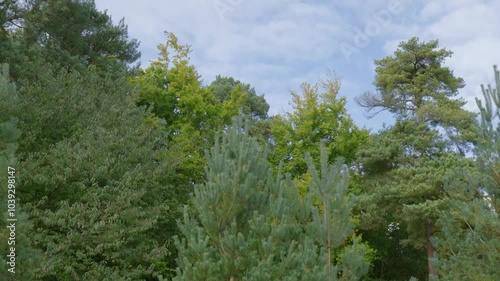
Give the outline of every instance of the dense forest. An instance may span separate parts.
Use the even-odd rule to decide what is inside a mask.
[[[191,47],[169,32],[165,32],[165,42],[158,45],[158,58],[145,68],[139,67],[138,41],[129,38],[124,20],[115,23],[90,0],[5,0],[0,3],[0,179],[1,235],[0,280],[190,280],[395,280],[461,280],[500,281],[500,72],[494,67],[495,84],[482,86],[484,96],[477,100],[477,113],[464,110],[465,101],[458,96],[466,82],[443,65],[453,52],[439,46],[438,40],[424,42],[415,37],[401,42],[393,55],[375,60],[375,91],[359,94],[355,101],[371,115],[383,110],[394,114],[394,123],[376,132],[356,126],[346,108],[346,98],[339,96],[341,81],[332,71],[322,80],[302,84],[299,92],[292,92],[292,111],[270,117],[266,97],[249,84],[230,77],[219,76],[206,85],[190,60]]]

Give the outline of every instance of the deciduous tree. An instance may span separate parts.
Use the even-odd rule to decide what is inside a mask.
[[[257,95],[255,89],[249,84],[244,83],[231,77],[223,77],[218,75],[214,81],[210,84],[209,88],[218,100],[222,102],[230,100],[234,90],[238,88],[239,91],[246,93],[247,98],[246,102],[242,107],[242,114],[247,115],[255,119],[267,119],[268,117],[269,104],[265,101],[264,95]]]
[[[306,175],[308,170],[304,155],[309,152],[315,164],[319,163],[320,154],[319,143],[324,140],[329,161],[334,162],[338,157],[342,157],[346,163],[350,163],[354,160],[357,150],[367,138],[368,131],[357,127],[345,109],[346,99],[338,96],[340,81],[335,77],[330,77],[315,84],[303,83],[301,93],[292,92],[293,102],[292,100],[293,111],[275,117],[271,125],[271,129],[274,147],[270,157],[271,162],[275,168],[283,160],[283,170],[290,173],[295,178],[303,178],[307,187],[311,175]]]

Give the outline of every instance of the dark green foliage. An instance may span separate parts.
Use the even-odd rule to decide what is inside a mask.
[[[268,116],[269,105],[266,101],[263,95],[257,95],[254,88],[249,85],[251,84],[246,84],[234,79],[233,77],[221,77],[219,74],[214,81],[210,84],[209,88],[220,103],[231,99],[232,91],[237,90],[246,93],[247,97],[246,103],[242,106],[242,112],[244,115],[248,115],[255,119],[266,119]]]
[[[30,1],[4,1],[0,6],[1,15],[0,20],[1,27],[0,34],[0,62],[6,62],[12,65],[12,74],[15,81],[26,77],[26,72],[30,72],[31,60],[41,60],[61,67],[74,69],[84,73],[89,66],[95,67],[102,74],[106,73],[118,76],[124,74],[130,70],[129,64],[136,62],[141,55],[137,50],[139,44],[136,40],[128,38],[127,28],[122,19],[117,25],[113,24],[110,16],[105,12],[97,11],[93,0],[34,0]]]
[[[12,116],[1,114],[0,119],[0,204],[2,211],[0,218],[1,229],[0,234],[2,244],[0,247],[0,280],[34,280],[35,276],[32,269],[40,263],[42,259],[40,252],[33,248],[27,234],[31,233],[33,227],[21,203],[23,202],[22,198],[19,194],[19,166],[16,157],[17,142],[22,134],[17,125],[19,121]],[[14,84],[8,80],[8,65],[2,65],[0,76],[0,111],[6,113],[11,108],[16,106],[18,98]],[[11,247],[15,248],[15,263],[13,268],[7,262],[12,259],[6,255],[12,255]],[[11,236],[11,231],[7,227],[13,222],[6,219],[18,219],[15,222],[15,236]],[[15,200],[15,207],[13,212],[7,212],[7,208],[12,202],[7,200]],[[8,269],[12,270],[16,273],[9,272]]]
[[[5,39],[8,35],[9,31],[13,26],[17,25],[22,17],[20,1],[16,0],[5,0],[0,3],[0,38]]]
[[[0,2],[0,63],[10,65],[10,76],[16,77],[18,66],[23,59],[23,50],[24,48],[14,42],[13,38],[15,34],[14,31],[17,26],[20,26],[23,16],[23,10],[17,0],[6,0]]]
[[[465,85],[462,78],[454,76],[453,71],[443,65],[444,60],[451,56],[452,52],[443,48],[439,49],[439,42],[435,40],[428,42],[420,42],[418,38],[414,37],[406,41],[401,42],[394,55],[375,61],[376,69],[376,77],[374,83],[378,93],[367,92],[356,99],[358,104],[367,108],[368,113],[375,109],[381,109],[370,116],[373,116],[384,109],[406,119],[411,119],[418,123],[425,123],[432,127],[442,127],[452,146],[463,154],[467,151],[469,142],[475,140],[472,119],[474,114],[461,108],[466,102],[462,99],[454,99]]]
[[[69,1],[63,0],[37,0],[32,2],[25,16],[25,32],[28,45],[38,43],[44,47],[44,54],[49,62],[57,62],[66,67],[93,66],[100,70],[110,72],[121,64],[134,63],[141,55],[137,50],[138,44],[136,40],[129,40],[127,34],[127,28],[122,19],[117,25],[113,25],[111,18],[106,12],[97,11],[93,0],[73,0]]]
[[[18,105],[18,96],[16,86],[10,81],[9,74],[9,66],[4,64],[0,66],[0,111],[5,114],[0,115],[0,159],[1,169],[0,176],[6,176],[7,166],[14,166],[17,162],[15,153],[18,147],[17,142],[21,135],[21,132],[18,127],[18,120],[14,115],[8,114]],[[2,186],[4,186],[4,182],[2,182]]]
[[[271,125],[272,123],[268,116],[269,105],[265,99],[264,94],[260,95],[257,95],[255,89],[249,84],[244,83],[231,77],[223,77],[217,74],[216,78],[208,87],[218,101],[223,105],[225,105],[226,114],[219,114],[223,116],[239,115],[244,117],[249,126],[249,134],[258,139],[261,144],[267,144],[272,143]]]
[[[449,193],[454,195],[450,201],[447,213],[442,216],[439,222],[442,226],[442,232],[437,234],[433,240],[438,250],[438,256],[435,261],[439,274],[439,280],[496,281],[500,275],[500,270],[498,266],[500,262],[500,220],[497,212],[491,207],[491,199],[486,195],[478,196],[477,192],[478,186],[494,187],[481,179],[481,175],[469,175],[465,178],[462,172],[453,180],[449,182],[446,189]]]
[[[315,181],[307,198],[301,198],[297,189],[290,180],[284,181],[280,176],[274,177],[266,159],[266,152],[260,148],[256,140],[248,136],[240,126],[233,126],[222,138],[222,143],[217,142],[208,156],[207,180],[206,184],[196,186],[192,199],[193,203],[192,208],[186,208],[183,220],[179,222],[183,237],[176,242],[179,252],[177,276],[174,280],[358,280],[367,270],[363,255],[365,249],[359,244],[346,248],[336,267],[331,259],[333,250],[342,245],[344,240],[352,231],[350,220],[350,199],[346,196],[348,175],[339,162],[334,166],[327,165],[324,148],[322,156],[321,176],[312,167]],[[318,209],[312,202],[321,201],[320,196],[324,196],[325,205]]]
[[[130,67],[139,57],[137,40],[130,40],[123,20],[114,25],[106,11],[97,11],[93,0],[5,0],[0,2],[0,63],[11,63],[11,81],[4,66],[0,78],[0,206],[6,206],[7,166],[16,167],[17,205],[16,276],[7,272],[6,243],[0,247],[0,280],[366,280],[407,280],[414,276],[426,281],[428,272],[441,280],[497,280],[500,275],[500,221],[497,214],[500,209],[500,125],[500,74],[495,66],[496,87],[483,87],[484,101],[477,100],[481,113],[481,125],[474,123],[473,114],[461,108],[465,101],[455,98],[465,82],[442,63],[453,53],[439,48],[438,41],[420,42],[416,37],[401,43],[394,55],[375,61],[377,93],[366,93],[356,101],[370,110],[387,110],[397,116],[395,124],[369,137],[367,130],[356,127],[345,108],[346,99],[338,96],[340,82],[335,76],[315,84],[302,84],[302,93],[293,93],[293,112],[268,119],[269,104],[250,85],[229,77],[218,77],[205,88],[195,67],[189,63],[190,45],[181,45],[174,34],[166,32],[167,42],[159,47],[160,57],[144,70]],[[0,229],[1,242],[9,238],[8,228]],[[475,143],[474,159],[463,157]],[[0,225],[6,226],[8,216],[0,215]],[[262,149],[262,143],[272,146],[273,150]],[[348,190],[362,194],[355,198]]]
[[[19,116],[25,134],[20,143],[20,152],[24,158],[27,153],[43,151],[63,140],[68,138],[90,126],[103,122],[109,122],[108,127],[118,116],[117,111],[119,110],[104,93],[116,85],[115,81],[97,78],[93,76],[86,78],[76,72],[56,74],[50,65],[44,65],[43,67],[35,66],[44,71],[38,72],[37,77],[31,81],[26,81],[27,85],[23,85],[18,111],[23,113]],[[115,95],[126,95],[130,89],[119,85]],[[105,114],[114,119],[108,120],[102,119],[96,112],[100,112],[101,115]]]
[[[453,53],[444,49],[438,49],[438,41],[421,42],[415,37],[405,42],[401,42],[394,55],[375,61],[377,75],[374,83],[377,88],[377,93],[366,93],[356,100],[370,111],[377,108],[389,111],[397,115],[396,123],[373,137],[369,144],[359,152],[359,169],[363,176],[361,183],[363,194],[359,203],[363,221],[362,227],[375,229],[392,224],[407,226],[408,237],[400,243],[409,243],[418,249],[425,248],[427,252],[429,276],[437,274],[431,262],[436,251],[430,237],[439,231],[440,225],[435,223],[447,208],[448,195],[444,189],[444,184],[452,171],[458,167],[468,170],[474,170],[472,160],[464,157],[472,142],[477,140],[473,127],[474,123],[473,114],[461,108],[465,104],[463,100],[452,99],[464,85],[463,79],[454,76],[452,71],[443,65],[444,60]],[[419,273],[422,269],[415,268],[414,272]]]
[[[452,198],[449,203],[449,212],[441,217],[442,232],[433,239],[439,248],[439,255],[436,263],[440,271],[440,280],[497,280],[500,275],[499,263],[500,265],[500,223],[499,215],[500,205],[500,126],[497,121],[500,116],[500,74],[495,65],[494,69],[496,89],[489,84],[487,88],[482,86],[484,97],[484,105],[478,98],[477,102],[481,113],[481,123],[477,129],[481,140],[476,149],[478,172],[473,174],[458,169],[455,175],[446,185],[446,189]]]
[[[401,121],[372,137],[367,146],[360,150],[359,157],[361,164],[360,169],[363,175],[361,183],[363,193],[359,198],[357,210],[361,211],[362,229],[371,229],[362,234],[379,253],[381,260],[375,263],[374,274],[397,280],[401,274],[396,274],[394,268],[403,263],[408,256],[414,257],[419,254],[425,255],[424,249],[429,247],[428,236],[425,231],[429,221],[434,221],[447,212],[447,194],[443,188],[446,180],[450,177],[450,172],[459,167],[472,169],[472,162],[455,154],[443,151],[445,143],[440,141],[435,130],[425,129],[425,125],[417,125],[410,120]],[[423,277],[421,272],[425,272],[425,263],[409,261],[405,271],[407,276]],[[394,257],[404,252],[396,252],[396,248],[404,251],[406,256],[398,259]],[[390,227],[397,228],[396,235],[389,231]],[[423,257],[415,258],[421,262]],[[388,253],[394,253],[389,258]],[[406,234],[399,233],[406,230]],[[415,249],[407,247],[412,245]]]
[[[408,236],[405,225],[399,225],[392,223],[371,231],[360,231],[364,241],[377,251],[369,276],[375,280],[408,281],[412,276],[422,281],[427,279],[427,261],[424,249],[415,249],[412,245],[402,244],[400,241],[408,239]]]
[[[168,261],[168,252],[165,247],[172,234],[173,223],[177,215],[177,203],[186,191],[172,187],[169,182],[174,169],[169,162],[164,160],[165,150],[164,133],[144,123],[145,113],[134,105],[135,97],[126,81],[103,78],[93,72],[83,76],[75,72],[54,75],[48,68],[33,85],[24,87],[20,94],[19,116],[21,128],[26,135],[20,143],[20,154],[23,158],[20,168],[23,172],[20,176],[20,192],[34,225],[34,230],[30,237],[37,248],[43,251],[44,263],[32,269],[41,280],[151,280],[158,274],[167,275],[166,269],[153,266],[159,261]]]

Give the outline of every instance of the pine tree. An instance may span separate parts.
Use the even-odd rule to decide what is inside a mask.
[[[366,252],[365,245],[358,244],[358,240],[354,240],[352,245],[345,247],[346,242],[346,238],[353,234],[354,226],[351,217],[352,213],[353,199],[352,195],[348,193],[349,179],[349,169],[343,163],[343,159],[338,159],[334,165],[328,165],[328,156],[325,143],[321,141],[320,150],[320,171],[317,170],[309,153],[306,153],[305,157],[312,179],[308,191],[309,202],[314,202],[320,208],[312,207],[312,221],[308,226],[308,234],[316,240],[316,241],[325,252],[325,256],[327,267],[327,280],[335,279],[340,271],[340,280],[359,280],[368,272],[369,266],[365,259]],[[342,249],[342,254],[339,255],[340,262],[338,266],[333,266],[332,258],[336,249]]]
[[[249,137],[241,125],[236,125],[227,131],[207,155],[206,184],[196,186],[190,207],[186,207],[183,220],[178,222],[183,236],[175,242],[179,250],[177,276],[175,280],[356,280],[368,270],[363,255],[363,248],[355,246],[346,249],[337,267],[332,259],[333,253],[351,233],[349,205],[352,201],[346,194],[347,174],[340,164],[333,166],[326,165],[326,157],[323,153],[323,164],[320,176],[315,170],[315,186],[311,187],[312,192],[306,198],[302,198],[290,179],[283,180],[279,174],[275,178],[266,159],[266,150],[261,149],[255,139]],[[320,202],[320,195],[328,196],[325,200],[326,204],[319,209],[314,202]],[[336,271],[342,272],[339,276]]]
[[[122,18],[117,25],[113,24],[111,17],[106,11],[102,12],[97,10],[94,0],[34,0],[29,2],[23,14],[23,26],[24,40],[28,46],[41,45],[40,51],[47,62],[60,64],[62,66],[83,71],[90,65],[104,73],[122,75],[128,69],[128,65],[137,61],[141,55],[137,49],[139,45],[136,39],[128,39],[128,30]]]
[[[394,125],[374,136],[370,143],[360,153],[360,169],[365,176],[363,186],[366,195],[360,204],[364,217],[364,227],[387,228],[391,224],[407,227],[408,239],[400,242],[409,243],[417,248],[426,248],[427,254],[429,275],[437,275],[431,261],[436,251],[431,240],[432,235],[440,229],[436,221],[446,207],[445,203],[447,196],[443,189],[444,182],[450,171],[458,167],[473,167],[471,160],[464,157],[475,137],[473,126],[473,114],[461,108],[466,102],[461,99],[454,99],[465,85],[462,78],[456,77],[450,69],[442,65],[443,61],[453,53],[445,49],[439,49],[438,41],[421,42],[415,37],[407,41],[401,42],[394,55],[375,61],[377,74],[374,83],[377,88],[377,93],[367,93],[357,98],[357,102],[370,111],[378,108],[396,114],[396,121]]]
[[[480,99],[476,100],[481,113],[481,122],[477,129],[481,139],[475,151],[477,158],[478,173],[469,173],[458,170],[454,178],[447,183],[446,188],[452,199],[449,203],[449,212],[442,216],[439,221],[442,226],[442,232],[434,238],[439,254],[436,263],[440,273],[440,280],[497,280],[500,275],[500,270],[498,266],[500,262],[500,221],[499,214],[500,208],[500,126],[498,122],[500,118],[500,73],[494,65],[494,73],[496,89],[489,84],[487,88],[482,85],[485,104]]]
[[[479,128],[481,139],[482,140],[476,151],[478,158],[478,162],[482,171],[491,182],[485,186],[485,192],[488,194],[489,202],[497,214],[500,212],[500,126],[500,72],[495,64],[494,68],[495,88],[490,85],[487,88],[481,85],[485,102],[484,107],[480,99],[475,98],[481,113],[481,124]]]

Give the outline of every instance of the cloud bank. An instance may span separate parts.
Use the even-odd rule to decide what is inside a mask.
[[[348,110],[358,125],[380,130],[382,122],[390,123],[394,120],[389,114],[382,114],[371,119],[365,118],[363,109],[353,103],[353,98],[365,91],[373,91],[373,60],[382,58],[393,53],[399,42],[417,36],[424,41],[439,39],[440,45],[454,52],[453,57],[446,62],[456,75],[465,79],[467,85],[459,95],[468,101],[467,109],[476,111],[474,97],[481,97],[480,83],[492,83],[492,64],[500,64],[500,19],[498,15],[500,0],[450,0],[436,1],[424,0],[416,3],[409,0],[370,1],[366,0],[341,1],[257,0],[190,0],[178,1],[152,0],[138,1],[96,0],[97,9],[107,10],[116,22],[124,16],[129,28],[129,35],[141,41],[142,65],[146,66],[157,57],[157,45],[166,41],[162,31],[168,30],[175,33],[183,43],[191,44],[193,51],[191,59],[207,85],[216,75],[231,76],[254,86],[259,94],[264,94],[271,107],[270,114],[277,114],[289,109],[290,90],[297,90],[302,82],[315,82],[332,68],[342,80],[341,94],[348,99]]]

